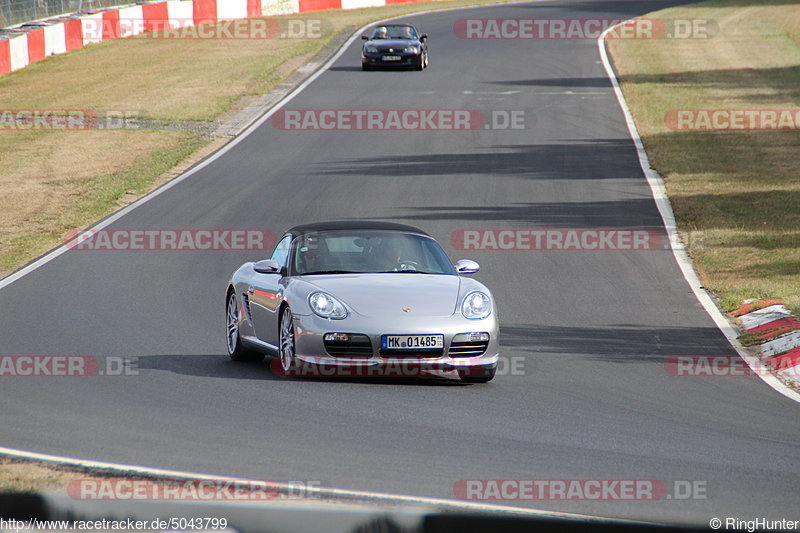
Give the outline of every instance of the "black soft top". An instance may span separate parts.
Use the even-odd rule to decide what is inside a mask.
[[[348,220],[336,221],[319,222],[295,226],[286,232],[296,236],[321,231],[350,230],[374,230],[397,231],[420,234],[429,236],[425,231],[413,226],[396,223],[376,221]]]

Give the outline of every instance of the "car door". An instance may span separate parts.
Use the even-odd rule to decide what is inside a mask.
[[[271,258],[281,267],[281,271],[273,273],[259,273],[254,271],[252,275],[252,284],[248,289],[248,297],[250,304],[250,309],[256,336],[262,341],[276,347],[278,346],[278,311],[283,300],[283,287],[281,281],[285,273],[292,239],[292,235],[286,235],[277,244]]]

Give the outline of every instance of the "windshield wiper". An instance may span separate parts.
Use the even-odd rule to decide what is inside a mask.
[[[388,270],[386,271],[381,271],[376,273],[403,273],[424,274],[436,274],[432,272],[423,271],[419,270]]]
[[[422,274],[436,274],[431,272],[416,270],[397,270],[375,271],[362,271],[340,270],[320,270],[316,271],[304,272],[298,275],[314,275],[337,274],[358,274],[381,273],[399,273]]]
[[[300,275],[312,275],[333,274],[352,274],[363,273],[361,272],[346,270],[320,270],[318,271],[314,271],[301,273]]]

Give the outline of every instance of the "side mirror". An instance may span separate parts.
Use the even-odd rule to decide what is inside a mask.
[[[369,37],[365,35],[363,35],[362,34],[361,39],[366,41],[369,40]]]
[[[266,259],[254,263],[253,268],[256,272],[264,274],[275,273],[280,272],[280,267],[276,261],[272,259]]]
[[[428,39],[428,35],[426,34],[422,34],[420,37],[420,41],[424,41]]]
[[[456,271],[460,274],[472,274],[478,272],[481,266],[476,262],[472,260],[468,259],[461,259],[454,264]]]

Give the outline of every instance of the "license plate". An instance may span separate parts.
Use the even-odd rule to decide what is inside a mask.
[[[382,335],[382,349],[386,349],[390,350],[394,349],[401,350],[426,349],[439,349],[443,348],[443,335]]]
[[[391,55],[385,55],[387,56],[383,56],[382,59],[384,61],[399,61],[401,60],[401,56]]]

